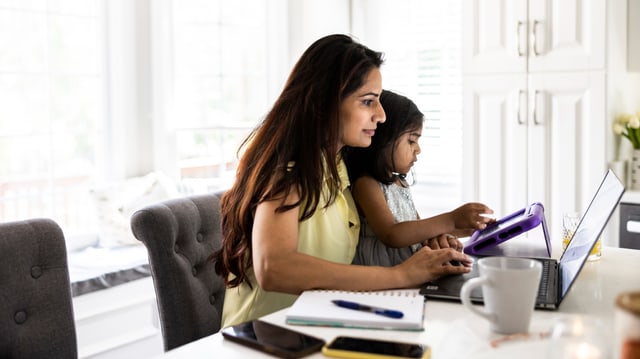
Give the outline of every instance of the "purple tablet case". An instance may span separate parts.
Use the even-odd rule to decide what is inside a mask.
[[[493,248],[506,241],[541,225],[543,232],[549,257],[551,256],[551,245],[544,214],[544,208],[542,204],[537,202],[496,221],[488,225],[485,229],[475,231],[466,245],[463,252],[470,255],[481,255],[489,249]]]

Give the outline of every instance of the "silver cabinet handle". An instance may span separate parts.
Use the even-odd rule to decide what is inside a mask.
[[[540,21],[536,20],[533,21],[532,30],[532,51],[534,55],[534,56],[538,56],[540,54],[537,49],[537,25],[541,23]]]
[[[538,119],[537,112],[537,99],[540,92],[539,90],[535,90],[534,92],[533,99],[533,108],[532,113],[533,121],[534,125],[540,125],[543,123]]]
[[[517,102],[517,121],[518,125],[524,125],[525,123],[521,115],[521,98],[524,93],[523,89],[518,91]]]
[[[516,32],[517,36],[517,53],[518,57],[521,57],[525,55],[525,53],[521,51],[521,42],[520,44],[521,36],[521,28],[525,23],[522,21],[518,21],[517,24],[517,28]]]

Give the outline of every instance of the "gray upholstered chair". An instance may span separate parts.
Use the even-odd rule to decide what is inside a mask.
[[[62,230],[54,220],[39,218],[0,224],[0,358],[77,358],[77,343],[65,240]]]
[[[215,272],[213,262],[208,260],[210,254],[221,247],[220,198],[222,192],[212,194],[196,195],[166,201],[148,206],[135,212],[131,218],[131,227],[136,238],[145,244],[147,249],[155,288],[165,352],[169,350],[208,335],[216,333],[220,328],[225,289],[223,281]]]

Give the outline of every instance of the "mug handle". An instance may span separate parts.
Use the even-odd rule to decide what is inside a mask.
[[[486,277],[477,277],[469,280],[464,283],[461,289],[460,297],[461,295],[462,304],[474,313],[492,322],[495,318],[495,315],[479,309],[473,305],[470,299],[470,295],[473,289],[481,285],[489,283],[489,279]]]

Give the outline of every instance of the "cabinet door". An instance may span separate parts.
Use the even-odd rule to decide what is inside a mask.
[[[527,165],[526,160],[527,140],[526,75],[486,75],[464,76],[463,81],[463,195],[464,201],[481,201],[492,207],[497,215],[505,215],[521,208],[527,203]]]
[[[471,74],[488,73],[522,72],[526,71],[527,37],[527,5],[526,0],[503,1],[499,0],[471,0],[464,2],[462,9],[463,17],[463,72]]]
[[[463,71],[467,74],[558,71],[593,70],[604,70],[605,60],[606,0],[515,0],[511,1],[489,0],[469,0],[463,7]]]
[[[605,77],[603,71],[590,73],[567,73],[530,75],[529,82],[530,115],[528,133],[529,141],[528,161],[529,165],[528,190],[530,201],[541,201],[545,206],[545,212],[550,228],[552,238],[559,238],[561,213],[573,211],[584,212],[604,175],[605,153],[605,131],[609,128],[606,124],[605,107]]]
[[[597,70],[604,70],[605,60],[606,0],[529,0],[529,29],[530,33],[528,67],[529,72],[552,71]]]

